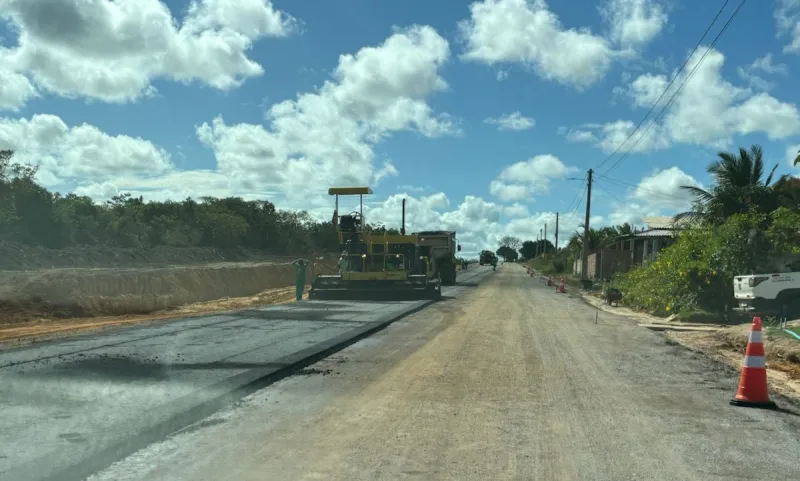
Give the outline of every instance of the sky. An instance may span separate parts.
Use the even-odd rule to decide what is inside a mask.
[[[234,196],[272,201],[278,208],[304,210],[321,219],[329,219],[334,205],[326,190],[332,186],[369,185],[375,193],[365,201],[367,221],[399,228],[401,199],[407,199],[407,229],[455,229],[465,255],[496,246],[504,235],[535,240],[545,227],[552,242],[557,212],[561,246],[584,220],[586,172],[594,168],[590,226],[628,222],[641,226],[645,216],[674,214],[690,207],[683,185],[709,186],[706,168],[719,151],[761,144],[768,167],[778,163],[778,174],[800,175],[789,161],[800,147],[800,89],[790,87],[800,67],[800,0],[750,0],[713,47],[712,42],[741,1],[651,0],[517,0],[380,2],[373,0],[0,0],[0,149],[14,149],[17,160],[39,165],[38,181],[53,191],[92,196],[98,203],[125,191],[152,200]],[[725,2],[726,6],[695,53],[690,55]],[[355,210],[358,201],[348,199],[342,208]]]

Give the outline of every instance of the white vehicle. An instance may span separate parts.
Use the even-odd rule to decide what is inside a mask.
[[[740,311],[767,313],[774,312],[786,315],[800,307],[800,272],[790,272],[788,273],[778,273],[735,276],[733,281],[734,295],[739,307],[734,309]]]

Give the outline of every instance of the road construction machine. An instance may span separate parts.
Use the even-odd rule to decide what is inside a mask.
[[[329,189],[329,195],[335,196],[335,208],[333,219],[341,248],[340,271],[334,275],[318,275],[313,279],[309,299],[357,299],[370,300],[422,298],[441,299],[441,278],[435,263],[418,243],[418,235],[405,235],[405,202],[403,202],[403,227],[399,236],[385,232],[380,234],[371,234],[363,214],[363,197],[373,193],[369,187],[337,187]],[[340,214],[340,196],[359,196],[359,209],[344,215]]]
[[[486,265],[492,265],[496,263],[497,259],[495,253],[489,250],[483,250],[480,254],[479,259],[479,263],[481,266]]]
[[[456,254],[461,251],[461,246],[457,244],[455,231],[423,231],[415,233],[418,238],[418,244],[423,250],[423,254],[436,263],[436,268],[439,272],[441,276],[442,284],[446,286],[451,286],[456,284],[457,270],[457,263]]]

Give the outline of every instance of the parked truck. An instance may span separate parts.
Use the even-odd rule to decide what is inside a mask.
[[[457,244],[455,231],[424,231],[416,233],[418,246],[429,249],[429,258],[435,262],[435,266],[441,277],[442,285],[455,285],[457,274],[457,266],[456,253],[461,250],[461,246]]]
[[[763,314],[776,314],[782,316],[800,316],[800,272],[787,272],[783,273],[770,273],[751,275],[740,275],[734,277],[734,296],[739,306],[733,310]]]

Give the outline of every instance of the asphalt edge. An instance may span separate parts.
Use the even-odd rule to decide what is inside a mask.
[[[363,327],[282,358],[271,364],[286,364],[282,367],[269,369],[254,369],[227,379],[210,387],[228,389],[225,393],[206,400],[166,419],[128,438],[74,463],[69,467],[41,479],[41,481],[83,481],[90,476],[109,467],[118,461],[158,441],[162,440],[211,415],[232,403],[254,392],[299,372],[303,369],[351,345],[384,329],[393,323],[418,312],[437,301],[427,300],[414,307],[396,314],[390,314],[380,320]],[[169,404],[172,405],[183,402],[192,397],[191,393]],[[242,379],[252,378],[242,384]]]

